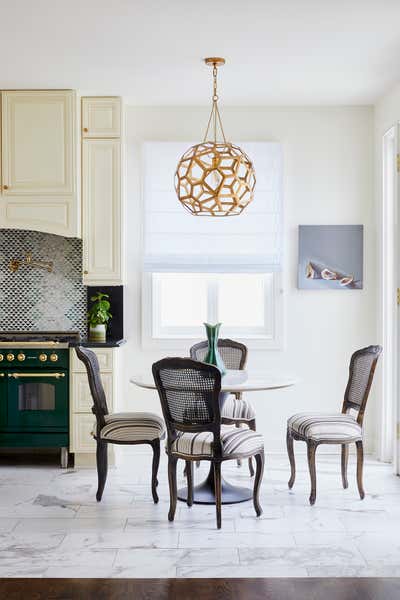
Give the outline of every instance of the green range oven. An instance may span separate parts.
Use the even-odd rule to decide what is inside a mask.
[[[75,334],[35,334],[0,333],[0,448],[61,448],[61,465],[66,468],[68,460],[69,432],[69,350],[70,336]]]

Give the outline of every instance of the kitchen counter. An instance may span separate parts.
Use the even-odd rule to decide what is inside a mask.
[[[79,341],[69,343],[69,347],[74,347],[79,346],[91,348],[109,348],[120,347],[126,343],[126,339],[107,339],[106,342],[94,342],[84,338]]]

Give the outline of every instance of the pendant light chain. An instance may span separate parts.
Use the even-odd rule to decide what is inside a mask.
[[[219,125],[224,142],[226,144],[226,139],[218,106],[218,102],[219,98],[217,92],[217,67],[215,63],[213,66],[213,86],[212,107],[206,130],[204,137],[203,142],[207,141],[207,137],[210,129],[211,121],[213,124],[214,136],[214,143],[217,143],[217,126]]]

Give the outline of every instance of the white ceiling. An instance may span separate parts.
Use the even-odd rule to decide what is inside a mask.
[[[400,80],[400,0],[106,0],[0,0],[0,88],[76,88],[87,93],[124,95],[130,103],[140,105],[200,105],[210,102],[211,73],[201,62],[202,56],[222,55],[228,60],[220,75],[220,94],[223,104],[237,105],[292,104],[370,104]]]

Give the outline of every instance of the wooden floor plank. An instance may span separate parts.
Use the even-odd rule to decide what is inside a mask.
[[[0,598],[10,600],[92,600],[120,600],[128,598],[136,600],[293,600],[398,600],[400,596],[400,579],[349,578],[333,579],[294,578],[284,579],[266,579],[138,579],[0,579]]]

